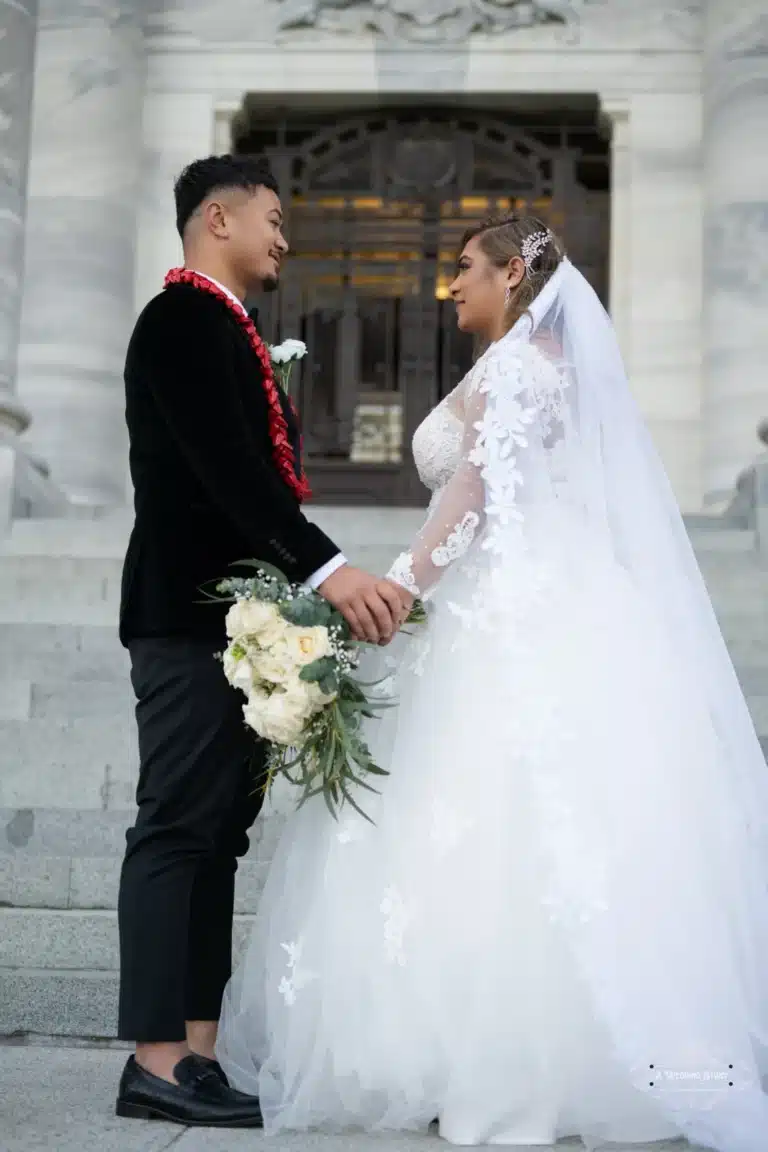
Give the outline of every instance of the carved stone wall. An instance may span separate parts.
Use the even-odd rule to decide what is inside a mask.
[[[551,22],[563,22],[576,15],[584,0],[279,0],[278,25],[281,29],[312,26],[336,32],[364,32],[372,29],[388,38],[435,42],[460,40],[474,32],[496,33]]]
[[[145,5],[148,34],[192,36],[206,46],[227,43],[243,45],[308,43],[308,34],[313,35],[312,46],[327,51],[337,35],[360,36],[372,35],[383,45],[443,47],[447,51],[495,36],[519,36],[540,49],[549,47],[576,52],[594,49],[647,50],[662,52],[700,50],[702,42],[702,0],[562,0],[258,0],[134,0]]]

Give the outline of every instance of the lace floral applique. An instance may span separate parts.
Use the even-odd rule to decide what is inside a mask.
[[[568,802],[561,778],[570,761],[569,747],[576,736],[563,715],[559,700],[542,692],[532,699],[524,714],[510,714],[507,721],[507,735],[516,754],[529,764],[534,803],[539,815],[539,825],[549,861],[549,882],[541,903],[548,909],[550,921],[573,927],[585,924],[608,909],[608,883],[600,841],[586,838],[579,829],[571,806]]]
[[[288,955],[287,965],[290,975],[282,977],[278,990],[282,995],[286,1005],[290,1007],[295,1004],[298,992],[307,984],[316,978],[315,973],[300,968],[300,963],[303,946],[303,938],[296,942],[282,943],[281,947]]]
[[[466,607],[453,601],[447,601],[447,607],[450,612],[461,621],[464,630],[471,634],[478,631],[493,632],[489,605],[482,592],[476,592],[471,598],[470,605]],[[454,651],[458,648],[459,642],[458,639],[454,645]]]
[[[420,591],[416,583],[413,571],[413,558],[410,552],[404,552],[399,555],[391,567],[387,577],[405,588],[415,597],[420,596]]]
[[[410,921],[410,915],[398,890],[394,887],[390,887],[385,890],[380,909],[384,917],[384,936],[387,955],[390,962],[405,966],[406,960],[403,945],[403,939],[405,931]]]
[[[476,512],[468,511],[460,522],[448,536],[443,544],[434,549],[431,554],[432,563],[437,567],[446,567],[465,554],[473,542],[481,518]]]
[[[559,387],[536,396],[537,405],[544,419],[547,432],[551,423],[562,420],[565,409],[565,401],[563,387]]]

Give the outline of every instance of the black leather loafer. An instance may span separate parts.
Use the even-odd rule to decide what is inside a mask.
[[[216,1072],[220,1079],[225,1085],[230,1086],[229,1081],[223,1069],[218,1060],[214,1059],[195,1053],[196,1059],[204,1064]]]
[[[255,1098],[251,1095],[242,1092],[231,1085],[221,1065],[217,1060],[196,1054],[198,1060],[202,1061],[216,1073],[224,1084],[228,1086],[233,1094],[239,1099],[250,1099],[252,1102]]]
[[[137,1064],[134,1056],[130,1057],[122,1074],[116,1106],[116,1115],[125,1118],[160,1120],[190,1126],[213,1127],[263,1127],[263,1122],[258,1100],[229,1088],[221,1070],[216,1071],[211,1060],[190,1055],[177,1064],[173,1073],[179,1084],[173,1084],[150,1073]]]

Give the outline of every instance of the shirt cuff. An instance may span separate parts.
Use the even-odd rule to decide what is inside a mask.
[[[348,563],[347,559],[342,553],[338,553],[335,557],[307,578],[304,583],[311,589],[315,590],[330,576],[341,567]]]

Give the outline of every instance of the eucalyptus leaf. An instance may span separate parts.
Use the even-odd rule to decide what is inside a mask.
[[[289,601],[280,601],[279,610],[284,619],[290,623],[302,627],[311,627],[316,626],[322,622],[318,614],[318,607],[313,597],[301,596]]]
[[[377,795],[381,794],[379,790],[374,787],[359,776],[351,773],[346,778],[366,790]]]
[[[338,820],[338,814],[334,805],[329,791],[327,788],[323,788],[322,792],[327,808],[335,820]]]
[[[230,567],[234,568],[241,567],[252,568],[276,579],[284,584],[289,585],[290,582],[285,574],[278,568],[270,563],[254,559],[244,559],[231,564]]]
[[[311,683],[317,683],[329,676],[333,676],[335,683],[336,671],[336,666],[334,660],[330,657],[323,657],[305,666],[300,672],[299,677],[303,681]]]
[[[356,802],[346,787],[342,784],[342,792],[344,797],[353,808],[369,823],[373,825],[373,821]]]

